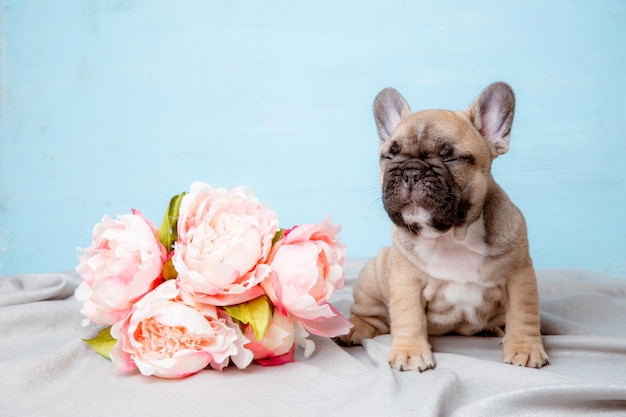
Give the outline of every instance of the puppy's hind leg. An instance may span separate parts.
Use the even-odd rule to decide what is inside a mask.
[[[345,346],[360,345],[363,339],[372,338],[380,334],[386,334],[390,332],[389,323],[389,314],[386,304],[382,301],[383,295],[381,294],[376,275],[375,261],[373,259],[365,265],[353,290],[353,294],[355,302],[351,307],[351,313],[350,320],[354,326],[348,334],[339,337],[335,339],[338,344]]]
[[[360,314],[354,311],[365,310],[360,305],[355,303],[352,309],[352,313],[349,320],[353,323],[353,327],[348,334],[336,338],[338,343],[345,346],[360,345],[365,338],[372,338],[380,334],[385,334],[389,333],[388,321],[379,315],[372,314],[376,309],[368,309],[370,314]]]

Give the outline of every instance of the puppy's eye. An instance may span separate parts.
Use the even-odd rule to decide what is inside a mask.
[[[394,157],[400,153],[400,147],[397,142],[393,142],[389,148],[387,152],[381,155],[381,159],[390,160]]]
[[[450,159],[452,159],[452,151],[448,146],[444,146],[439,152],[439,157],[440,157],[446,161]]]
[[[467,164],[472,165],[474,164],[474,160],[473,156],[469,155],[460,155],[462,156],[454,157],[449,157],[445,159],[444,160],[445,163],[452,164]]]

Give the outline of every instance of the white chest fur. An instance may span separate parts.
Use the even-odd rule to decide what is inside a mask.
[[[449,281],[461,284],[466,283],[482,284],[481,270],[488,248],[484,240],[484,226],[481,218],[469,226],[465,238],[461,241],[456,240],[453,230],[435,237],[421,237],[415,241],[411,249],[412,254],[411,258],[416,260],[417,266],[429,276],[438,280]]]
[[[412,241],[412,245],[401,249],[409,252],[407,258],[412,260],[419,269],[427,275],[423,295],[428,305],[429,332],[444,333],[448,331],[455,331],[465,334],[472,334],[488,326],[494,317],[499,314],[495,307],[503,300],[502,282],[494,282],[485,269],[485,261],[489,248],[484,239],[485,233],[483,221],[479,219],[467,228],[467,233],[462,240],[456,240],[454,230],[435,236],[423,236]]]

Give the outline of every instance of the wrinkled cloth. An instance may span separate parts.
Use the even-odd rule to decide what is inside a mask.
[[[501,364],[501,345],[498,337],[443,336],[430,338],[438,366],[423,373],[393,371],[386,360],[391,341],[389,334],[365,341],[362,347],[342,348],[325,338],[313,336],[317,347],[314,354],[305,360],[298,351],[296,362],[274,367],[249,366],[245,371],[230,366],[223,371],[206,370],[185,379],[167,380],[118,371],[80,339],[95,336],[99,326],[81,327],[80,304],[72,295],[81,279],[72,273],[22,275],[0,278],[0,416],[165,416],[184,415],[317,416],[512,416],[549,416],[626,415],[626,281],[580,270],[556,270],[538,272],[544,345],[550,357],[550,366],[537,370]],[[364,260],[349,260],[346,266],[346,287],[335,294],[331,303],[346,316],[352,300],[352,287]]]

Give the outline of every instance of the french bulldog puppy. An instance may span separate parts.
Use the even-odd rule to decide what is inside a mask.
[[[388,360],[393,369],[423,371],[434,367],[436,363],[427,336],[451,333],[471,335],[484,331],[491,331],[503,336],[503,361],[510,364],[539,368],[549,363],[540,336],[539,305],[536,278],[529,252],[526,224],[520,211],[497,184],[491,174],[492,160],[508,150],[515,105],[514,93],[506,83],[498,82],[488,86],[465,111],[429,110],[412,113],[403,97],[395,89],[387,88],[379,93],[374,102],[374,114],[380,141],[380,178],[384,207],[392,222],[392,247],[385,247],[363,267],[354,288],[354,303],[351,307],[351,320],[354,326],[350,333],[339,338],[338,342],[345,345],[360,344],[363,339],[387,333],[393,337]]]

